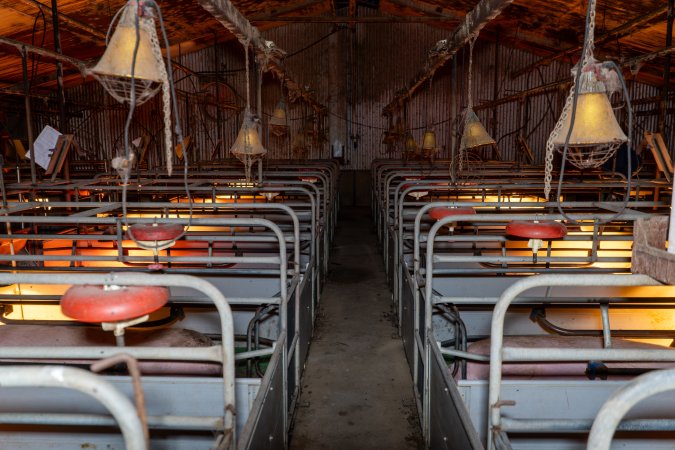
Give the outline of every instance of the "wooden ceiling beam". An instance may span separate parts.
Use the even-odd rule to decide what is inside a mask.
[[[248,43],[252,46],[257,57],[265,62],[265,69],[274,73],[284,84],[288,90],[290,98],[300,98],[310,105],[317,113],[323,113],[326,108],[314,99],[311,93],[298,84],[283,65],[282,59],[285,54],[282,50],[275,47],[273,42],[264,40],[258,29],[251,24],[232,4],[229,0],[199,0],[200,5],[211,14],[244,45]]]
[[[10,46],[16,48],[20,55],[24,48],[25,48],[28,53],[32,53],[47,57],[55,60],[67,63],[75,67],[84,75],[86,68],[86,63],[83,61],[39,47],[34,46],[26,43],[9,38],[4,37],[0,37],[0,44]]]
[[[513,0],[481,0],[474,9],[468,13],[462,23],[444,43],[440,42],[432,49],[423,70],[403,89],[398,92],[393,99],[383,110],[383,115],[388,115],[401,108],[405,101],[411,97],[420,87],[462,47],[488,23],[500,14],[504,8],[511,4]]]
[[[669,46],[656,51],[634,57],[630,58],[626,58],[621,60],[621,65],[625,67],[632,68],[636,66],[639,66],[645,62],[674,53],[675,53],[675,46]]]
[[[280,16],[293,13],[312,7],[325,3],[322,1],[313,0],[282,8],[277,8],[265,11],[265,13],[269,15]]]
[[[93,37],[97,38],[96,41],[105,40],[106,38],[106,34],[84,23],[72,18],[65,14],[57,11],[57,16],[60,23],[71,29],[87,32],[86,37]],[[53,9],[49,6],[37,0],[12,0],[9,2],[4,0],[3,3],[13,3],[12,9],[16,7],[16,3],[19,3],[39,8],[44,12],[46,16],[53,17]]]
[[[459,20],[461,16],[448,9],[438,6],[427,5],[427,4],[417,1],[407,0],[388,0],[388,3],[399,7],[406,8],[422,13],[424,15],[435,16],[449,20]]]
[[[667,12],[668,5],[666,4],[642,16],[636,18],[597,37],[594,41],[596,46],[623,37],[628,36],[642,27],[649,24]],[[547,65],[554,61],[576,53],[580,53],[583,48],[583,44],[553,54],[547,57],[541,59],[527,66],[512,72],[510,77],[516,78],[533,70],[538,67]]]
[[[293,16],[282,17],[274,16],[263,16],[251,17],[251,22],[256,23],[278,23],[282,22],[287,23],[430,23],[457,22],[457,18],[450,18],[443,16],[401,16],[389,15],[387,16]]]

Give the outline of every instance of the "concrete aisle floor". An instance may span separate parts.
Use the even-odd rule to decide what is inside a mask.
[[[386,281],[381,254],[377,248],[377,238],[370,220],[370,211],[365,208],[352,208],[341,211],[327,282],[323,289],[319,316],[307,363],[290,444],[291,450],[328,449],[350,450],[371,449],[415,449],[422,448],[418,418],[413,395],[411,375],[405,357],[402,343],[392,322],[391,296]]]

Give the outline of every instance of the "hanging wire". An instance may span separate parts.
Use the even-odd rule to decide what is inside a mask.
[[[193,205],[188,183],[188,154],[184,144],[184,140],[172,72],[170,47],[160,7],[154,0],[146,0],[143,5],[151,8],[155,8],[166,50],[167,68],[167,73],[171,103],[175,119],[175,130],[183,149],[183,161],[184,165],[183,180],[189,211],[187,225],[181,233],[172,240],[176,241],[182,238],[188,231],[191,225],[193,214]],[[131,84],[129,110],[124,130],[124,143],[125,157],[130,164],[132,163],[129,136],[129,132],[134,111],[136,106],[135,71],[140,41],[140,17],[138,13],[139,9],[135,15],[134,23],[136,36],[131,65]],[[127,198],[129,179],[128,175],[123,177],[122,198],[123,217],[128,236],[140,247],[150,250],[158,250],[160,246],[150,246],[140,242],[134,236],[128,221],[128,211]],[[115,20],[124,8],[122,8],[114,17],[109,29],[109,33]]]
[[[580,62],[574,80],[574,94],[572,98],[570,124],[565,140],[557,189],[556,205],[559,212],[567,222],[577,225],[580,223],[567,215],[562,208],[561,196],[565,165],[569,148],[569,141],[573,131],[576,117],[581,77],[584,67],[593,62],[595,15],[596,0],[590,0],[586,17],[584,45]],[[617,72],[621,84],[627,107],[628,121],[628,139],[626,143],[627,159],[627,185],[622,206],[619,211],[606,220],[598,221],[601,225],[611,222],[623,214],[627,207],[630,198],[632,171],[631,152],[633,120],[632,106],[625,81],[621,71],[614,61],[609,61],[610,66]],[[547,165],[549,156],[547,153]],[[550,181],[550,173],[547,174]]]

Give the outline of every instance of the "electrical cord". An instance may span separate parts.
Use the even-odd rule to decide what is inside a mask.
[[[581,75],[583,71],[586,53],[590,50],[591,43],[589,37],[589,31],[592,12],[592,8],[589,6],[586,17],[584,47],[583,45],[582,56],[575,77],[575,82],[574,91],[570,121],[570,125],[565,140],[557,189],[556,207],[565,220],[572,224],[579,225],[579,222],[568,216],[563,210],[561,200],[561,196],[565,165],[569,148],[569,141],[571,137],[575,123],[580,86]],[[628,140],[626,144],[627,158],[627,185],[622,206],[619,211],[606,220],[598,221],[598,224],[602,225],[615,220],[624,213],[630,200],[632,164],[631,159],[632,129],[633,123],[632,112],[632,108],[625,80],[619,67],[612,61],[610,61],[611,68],[616,71],[621,84],[625,99],[627,108],[628,120]]]
[[[193,214],[192,200],[188,184],[188,157],[181,126],[175,88],[173,79],[169,41],[166,32],[160,7],[154,0],[147,0],[143,5],[156,10],[163,39],[165,44],[167,64],[167,75],[169,83],[172,104],[175,120],[175,129],[179,142],[182,147],[184,168],[183,179],[189,211],[188,224],[179,235],[171,240],[175,241],[181,239],[190,228]],[[134,14],[135,42],[132,56],[131,69],[130,102],[129,109],[124,129],[124,147],[126,160],[131,162],[131,154],[129,138],[129,132],[136,104],[136,95],[135,88],[136,82],[135,71],[140,41],[140,17],[138,11]],[[138,245],[149,250],[159,250],[158,246],[154,247],[141,244],[134,236],[128,221],[127,197],[129,180],[127,175],[125,180],[123,176],[122,201],[123,216],[128,236]],[[105,43],[108,43],[111,30],[115,21],[126,7],[126,5],[116,13],[109,27]]]

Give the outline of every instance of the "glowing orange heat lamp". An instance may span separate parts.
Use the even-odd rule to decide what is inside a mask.
[[[154,257],[154,264],[148,267],[152,270],[160,270],[162,267],[158,259],[158,252],[168,248],[175,244],[176,239],[185,231],[181,224],[156,223],[150,224],[135,224],[130,226],[128,230],[129,237],[137,243],[142,248],[146,250],[152,250]]]
[[[431,218],[437,221],[447,217],[451,217],[463,215],[475,215],[476,213],[473,207],[435,207],[430,209],[428,213]],[[454,228],[457,222],[452,222],[448,224],[448,226],[451,233],[454,232]]]
[[[533,255],[533,263],[537,263],[537,253],[543,243],[543,239],[559,239],[567,236],[567,229],[565,225],[559,222],[551,221],[538,221],[514,221],[509,223],[506,227],[506,234],[529,239],[528,243],[528,247],[532,249]]]

